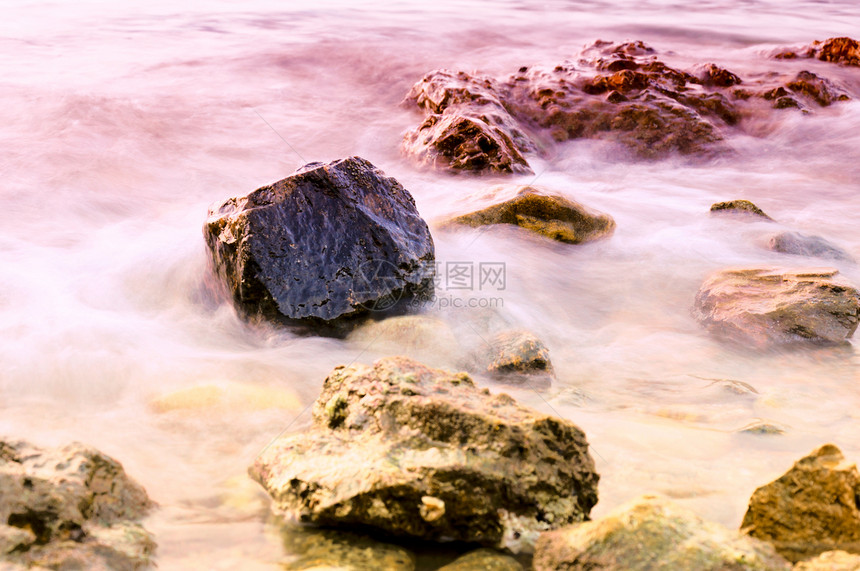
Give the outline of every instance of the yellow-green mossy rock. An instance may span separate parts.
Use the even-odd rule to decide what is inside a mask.
[[[794,566],[793,571],[860,571],[860,555],[850,554],[843,551],[835,550],[826,552],[810,560],[800,562]]]
[[[790,569],[790,564],[777,554],[771,545],[743,535],[717,524],[705,521],[690,511],[657,496],[647,495],[620,506],[599,520],[571,526],[542,534],[537,542],[534,559],[534,571],[586,571],[599,570],[630,571],[773,571]]]
[[[693,309],[693,316],[710,331],[722,338],[756,348],[763,348],[801,343],[836,344],[843,343],[855,333],[860,315],[860,291],[838,275],[838,270],[831,268],[733,268],[718,272],[707,279],[698,292]]]
[[[756,490],[752,496],[741,528],[752,536],[772,543],[781,554],[791,561],[806,559],[830,550],[842,550],[860,554],[860,475],[855,464],[847,462],[837,446],[828,443],[795,463],[791,469],[778,479]]]
[[[357,526],[373,528],[387,534],[431,540],[451,539],[519,552],[529,552],[540,532],[587,519],[597,500],[597,476],[584,434],[574,423],[519,405],[512,397],[477,388],[469,375],[433,369],[405,357],[388,357],[370,366],[360,364],[336,368],[325,380],[321,394],[313,408],[313,424],[308,430],[279,437],[257,459],[249,473],[270,493],[278,510],[303,522],[350,529]]]
[[[289,559],[281,568],[287,571],[333,570],[342,571],[376,570],[385,571],[413,571],[416,565],[414,555],[403,547],[385,543],[354,533],[336,530],[301,527],[294,525],[283,525],[281,532],[281,537]]]
[[[609,215],[593,211],[562,196],[548,194],[534,187],[524,187],[514,198],[488,208],[454,218],[445,224],[446,226],[459,225],[474,227],[496,224],[511,224],[560,242],[578,244],[612,236],[616,225]]]
[[[716,203],[710,207],[711,214],[725,214],[748,217],[759,217],[770,221],[774,220],[752,202],[744,199],[734,200]]]
[[[479,549],[465,554],[449,564],[438,569],[437,571],[523,571],[523,567],[517,560],[510,556],[488,549]]]

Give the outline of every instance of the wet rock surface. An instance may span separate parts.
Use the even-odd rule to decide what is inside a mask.
[[[548,349],[541,339],[529,331],[525,330],[508,330],[500,333],[490,340],[488,372],[495,375],[516,374],[547,374],[552,372],[552,366]]]
[[[687,571],[758,570],[765,571],[788,570],[791,566],[776,553],[771,545],[742,535],[716,524],[704,521],[693,513],[664,499],[653,496],[644,496],[617,508],[599,520],[544,533],[537,542],[533,567],[537,571],[613,569],[632,571],[660,570]]]
[[[720,271],[705,282],[697,294],[693,310],[694,317],[712,332],[722,338],[758,348],[804,343],[843,343],[852,336],[857,327],[860,314],[860,293],[850,284],[838,276],[835,269],[738,268]]]
[[[675,154],[709,156],[728,150],[725,139],[758,102],[770,102],[775,109],[796,108],[807,110],[851,98],[848,93],[827,79],[805,70],[791,77],[778,72],[746,79],[714,63],[706,63],[688,71],[667,65],[655,50],[641,42],[614,43],[598,40],[580,53],[579,57],[552,67],[525,66],[506,77],[498,78],[447,70],[432,71],[414,85],[406,98],[407,104],[417,106],[428,114],[423,124],[405,134],[402,150],[422,163],[467,171],[509,173],[529,172],[526,154],[552,148],[552,142],[580,139],[597,139],[614,143],[620,154],[641,159],[661,159]],[[821,59],[848,63],[856,60],[856,41],[836,38],[817,49]]]
[[[860,66],[860,42],[849,37],[835,37],[822,41],[816,41],[801,50],[782,50],[774,56],[778,59],[815,58],[822,61],[853,66]]]
[[[404,357],[380,359],[374,366],[337,367],[327,379],[313,410],[313,425],[308,431],[281,437],[262,453],[249,472],[268,490],[279,510],[302,521],[331,526],[364,526],[395,535],[434,540],[448,538],[527,553],[540,531],[585,520],[597,499],[597,477],[584,434],[572,423],[541,414],[517,404],[511,397],[478,389],[467,374],[434,370]]]
[[[851,255],[844,250],[832,244],[820,236],[805,235],[797,232],[787,231],[772,235],[768,240],[768,248],[776,252],[799,256],[815,257],[834,260],[853,261]]]
[[[611,236],[615,228],[615,222],[609,215],[595,212],[578,203],[557,195],[553,195],[533,187],[525,187],[519,191],[516,197],[493,206],[454,218],[446,223],[446,227],[463,226],[477,227],[496,224],[508,224],[517,226],[551,239],[565,243],[578,244]]]
[[[0,522],[0,559],[13,564],[54,569],[85,569],[126,570],[147,568],[156,545],[149,534],[138,522],[153,506],[142,487],[127,476],[119,462],[79,443],[56,449],[42,449],[23,442],[0,440]]]
[[[437,571],[523,571],[523,566],[515,559],[507,555],[488,549],[480,549],[468,553],[458,558],[453,562],[438,569]]]
[[[396,545],[384,543],[359,534],[329,529],[318,529],[286,525],[281,528],[281,536],[286,552],[293,554],[282,566],[283,570],[292,571],[328,569],[347,570],[373,570],[412,571],[417,567],[414,555],[404,548]]]
[[[860,475],[855,464],[847,462],[839,449],[828,443],[795,463],[791,469],[778,479],[756,490],[750,500],[749,507],[741,526],[744,531],[752,536],[772,543],[783,556],[794,562],[812,557],[826,551],[837,550],[860,553],[860,507],[857,500],[860,496]]]
[[[337,326],[349,319],[373,309],[384,309],[417,295],[429,295],[433,290],[431,267],[434,259],[434,245],[427,225],[418,213],[411,194],[394,179],[386,176],[367,161],[357,156],[327,164],[311,163],[287,178],[238,198],[232,198],[210,211],[204,231],[218,277],[226,284],[237,306],[244,314],[281,323],[303,323],[314,326]]]
[[[728,215],[744,217],[757,217],[772,221],[773,219],[751,201],[741,199],[715,203],[710,208],[710,212],[714,215]]]

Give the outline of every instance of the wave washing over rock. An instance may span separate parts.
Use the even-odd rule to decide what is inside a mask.
[[[0,432],[0,569],[174,569],[463,571],[481,569],[858,570],[859,355],[858,345],[860,84],[855,1],[807,0],[670,4],[653,0],[390,2],[384,8],[339,0],[304,3],[271,0],[52,4],[7,0],[0,26],[0,138],[4,143],[0,199]]]
[[[576,60],[566,61],[554,67],[526,66],[502,79],[459,71],[440,70],[427,73],[410,91],[405,99],[429,114],[423,123],[405,135],[402,150],[421,162],[455,170],[504,173],[532,173],[526,155],[548,147],[549,143],[581,138],[613,141],[640,159],[661,159],[673,154],[710,156],[730,149],[725,140],[735,131],[743,132],[743,117],[766,104],[778,109],[795,108],[807,111],[853,98],[832,81],[805,70],[793,75],[777,70],[763,76],[746,79],[714,63],[705,63],[686,70],[671,67],[659,59],[658,52],[641,41],[620,43],[599,40],[584,49]],[[856,43],[846,38],[827,41],[821,48],[809,52],[825,61],[845,62],[856,66]]]

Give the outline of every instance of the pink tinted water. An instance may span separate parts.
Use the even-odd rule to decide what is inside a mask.
[[[80,439],[117,457],[163,507],[146,524],[158,535],[160,568],[274,569],[284,555],[259,516],[224,510],[220,499],[268,441],[291,423],[300,410],[165,418],[146,405],[153,397],[196,384],[233,382],[290,388],[308,405],[332,366],[379,357],[375,347],[246,327],[208,285],[201,227],[209,204],[285,177],[304,162],[362,155],[410,188],[428,221],[475,208],[496,179],[457,177],[417,169],[397,151],[402,132],[420,121],[420,113],[398,105],[411,85],[429,70],[442,67],[506,74],[522,65],[559,63],[593,40],[644,40],[678,66],[713,60],[746,77],[771,69],[812,69],[856,89],[860,72],[816,62],[772,62],[764,57],[773,48],[857,32],[860,10],[853,2],[611,2],[346,2],[225,2],[6,2],[0,22],[0,333],[0,433],[48,445]],[[710,519],[737,527],[751,492],[817,445],[834,441],[853,459],[860,458],[858,359],[855,349],[753,355],[715,344],[691,319],[688,307],[706,274],[727,265],[805,263],[765,251],[759,244],[769,227],[710,219],[705,213],[713,201],[751,198],[787,228],[824,236],[859,258],[860,104],[852,101],[805,116],[791,111],[762,116],[751,123],[763,137],[737,136],[729,141],[738,153],[707,165],[618,162],[585,141],[563,145],[551,159],[532,161],[542,185],[613,215],[619,226],[612,240],[580,248],[552,248],[507,232],[435,235],[439,260],[506,262],[505,310],[547,340],[559,378],[548,394],[512,391],[522,401],[575,421],[588,433],[602,477],[597,515],[642,492],[666,492]],[[787,428],[781,436],[759,437],[735,432],[760,417]],[[711,380],[730,379],[751,384],[758,393],[737,396]],[[856,265],[839,262],[843,275],[860,284]],[[523,185],[535,177],[513,177]]]

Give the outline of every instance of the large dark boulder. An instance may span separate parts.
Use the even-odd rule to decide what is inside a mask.
[[[433,290],[432,271],[435,247],[427,225],[420,216],[410,193],[394,179],[386,176],[365,159],[352,157],[327,164],[311,163],[290,176],[272,185],[260,188],[243,197],[232,198],[210,210],[204,233],[218,275],[227,285],[237,306],[246,315],[281,322],[303,322],[313,325],[339,325],[349,318],[374,310],[388,309],[399,301],[418,295],[431,295]]]
[[[249,472],[271,495],[277,508],[305,522],[342,527],[368,526],[389,534],[435,540],[447,538],[524,552],[530,551],[539,532],[586,520],[597,499],[597,476],[584,433],[573,423],[526,408],[507,395],[479,389],[468,375],[433,369],[403,357],[389,357],[371,366],[357,365],[336,368],[326,380],[313,409],[313,424],[308,430],[279,437],[257,459]]]

